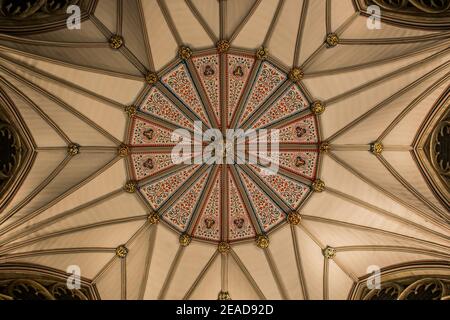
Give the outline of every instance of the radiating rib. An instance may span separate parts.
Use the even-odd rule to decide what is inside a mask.
[[[165,0],[157,0],[157,3],[160,9],[169,28],[178,46],[181,46],[183,43],[179,33],[174,22],[166,5]]]
[[[188,300],[203,279],[207,272],[218,256],[219,254],[217,250],[216,250],[208,261],[200,272],[199,274],[193,283],[183,297],[183,300]]]
[[[323,263],[323,300],[329,300],[329,259],[328,259],[325,257],[324,256]]]
[[[149,234],[149,247],[146,255],[144,271],[143,278],[140,286],[138,298],[139,300],[143,300],[144,298],[147,285],[148,281],[149,272],[151,265],[156,240],[157,232],[158,228],[157,225],[153,225],[150,229]]]
[[[299,64],[300,52],[301,52],[302,40],[304,31],[304,27],[309,6],[309,0],[304,0],[303,2],[302,9],[299,21],[299,26],[298,26],[296,42],[295,47],[294,56],[292,66],[294,67],[298,65]]]
[[[165,299],[166,294],[168,290],[173,279],[173,277],[176,271],[182,256],[186,248],[182,246],[180,246],[173,260],[169,269],[162,287],[158,296],[158,300],[162,300]]]
[[[241,30],[243,29],[246,24],[250,19],[253,15],[259,6],[262,1],[263,0],[255,0],[255,1],[247,14],[244,16],[242,21],[238,24],[236,28],[233,32],[229,38],[229,42],[232,43],[238,35]]]
[[[403,240],[407,240],[419,243],[423,245],[431,246],[438,250],[447,251],[449,250],[449,247],[438,243],[409,236],[402,234],[389,231],[382,229],[370,227],[368,226],[355,224],[343,221],[330,219],[321,217],[302,214],[302,219],[312,221],[324,223],[331,225],[347,227],[352,229],[361,230],[382,235],[391,236],[391,237]]]
[[[268,44],[273,34],[275,28],[280,16],[280,14],[282,10],[285,3],[285,0],[279,0],[276,10],[273,17],[270,25],[267,32],[262,45],[263,47],[267,47]]]
[[[390,79],[394,79],[405,72],[413,70],[438,58],[444,55],[450,51],[450,49],[447,48],[430,56],[401,68],[394,71],[388,74],[379,77],[350,90],[339,95],[329,99],[324,102],[328,107],[334,104],[364,91]],[[436,68],[435,70],[441,68],[446,67],[450,62],[447,62]],[[429,75],[429,74],[422,76],[422,78]]]
[[[202,16],[195,6],[192,2],[192,0],[185,0],[185,2],[188,7],[196,19],[200,24],[208,35],[214,44],[218,41],[218,40],[213,31],[206,21]]]
[[[337,252],[364,251],[375,251],[398,252],[402,252],[409,253],[426,255],[448,260],[450,259],[450,255],[443,253],[426,249],[415,248],[402,246],[391,246],[369,245],[356,245],[352,246],[347,246],[335,247]]]
[[[299,249],[298,238],[295,229],[296,227],[293,225],[290,226],[292,240],[293,244],[294,253],[295,257],[299,280],[304,300],[309,300],[309,295],[306,280],[304,273],[301,257],[300,248]]]
[[[142,3],[142,0],[137,0],[138,2],[137,6],[139,11],[140,19],[139,19],[144,38],[145,47],[147,59],[147,62],[150,69],[150,71],[156,71],[155,69],[153,57],[150,44],[149,41],[149,37],[147,29],[144,22],[145,21]],[[143,0],[146,1],[148,0]]]
[[[14,78],[30,88],[36,92],[44,96],[55,103],[63,109],[72,114],[79,119],[84,122],[92,128],[97,131],[106,138],[111,141],[115,144],[120,146],[121,142],[96,123],[81,113],[71,106],[70,106],[59,98],[53,95],[49,92],[43,88],[22,77],[18,75],[8,68],[0,65],[0,68]]]
[[[2,76],[0,76],[0,83],[7,87],[12,91],[19,95],[21,99],[29,105],[52,129],[54,129],[57,134],[69,145],[71,142],[70,138],[67,135],[41,108],[37,105],[22,92]],[[0,66],[0,70],[6,71],[3,66]]]
[[[235,252],[236,251],[232,250],[230,252],[231,256],[239,267],[257,294],[261,300],[266,300],[265,296],[245,266],[239,257]]]
[[[82,231],[100,228],[111,225],[118,224],[126,223],[134,221],[145,220],[147,217],[147,215],[140,215],[136,216],[114,219],[108,220],[80,226],[72,228],[65,229],[45,234],[23,241],[14,243],[10,245],[3,246],[0,250],[0,255],[23,247],[29,245],[57,237],[71,234]]]
[[[416,213],[423,218],[427,214],[422,212],[414,206],[399,198],[386,190],[382,187],[371,180],[334,154],[335,153],[329,153],[329,156],[340,165],[361,180],[365,182],[370,186],[376,189],[383,194],[389,198],[395,201]],[[331,189],[327,186],[327,190],[332,192],[337,195],[342,196],[347,199],[364,206],[370,210],[377,210],[374,212],[377,212],[395,219],[404,223],[407,221],[413,226],[421,230],[428,232],[444,239],[448,239],[445,235],[417,224],[405,219],[395,215],[382,209],[366,203],[363,201],[351,196],[345,194],[337,190]],[[437,222],[429,220],[431,222],[440,227],[449,228],[442,224],[442,221]]]
[[[51,74],[19,61],[11,57],[6,56],[0,53],[0,59],[8,62],[12,62],[20,69],[25,70],[30,73],[37,77],[42,79],[51,81],[62,85],[67,88],[72,90],[85,96],[107,104],[111,106],[122,110],[124,105],[107,97],[100,95],[95,92],[86,89],[80,86],[59,77],[54,76]]]
[[[447,83],[450,79],[450,72],[449,72],[435,82],[419,95],[404,109],[402,111],[389,125],[379,136],[376,141],[382,142],[383,140],[409,113],[411,111],[420,103],[425,99],[440,86],[445,83]]]
[[[390,103],[394,101],[399,97],[421,84],[424,81],[438,73],[444,69],[448,68],[450,62],[448,62],[434,69],[430,72],[426,74],[421,77],[395,93],[372,108],[336,132],[326,140],[329,142],[331,142],[344,133],[358,124],[362,121],[369,117],[369,116],[383,108]],[[355,91],[352,95],[357,93]]]
[[[280,294],[283,300],[289,300],[288,296],[287,291],[284,284],[282,280],[278,269],[274,261],[271,253],[269,248],[265,248],[267,249],[263,249],[265,257],[270,269]]]
[[[404,37],[390,38],[383,38],[361,39],[340,39],[338,44],[347,45],[382,45],[397,44],[414,43],[426,41],[439,40],[446,39],[450,38],[450,32],[443,32],[439,33],[435,33],[417,36]]]
[[[382,164],[391,175],[401,184],[416,198],[431,210],[445,221],[449,222],[444,212],[427,199],[421,194],[405,179],[396,171],[392,165],[390,165],[388,161],[381,155],[376,155],[376,157]]]
[[[26,222],[32,219],[43,212],[50,207],[54,205],[83,186],[95,178],[115,164],[121,158],[117,157],[110,161],[105,165],[91,175],[86,178],[76,185],[72,187],[68,190],[62,194],[41,207],[14,222],[7,226],[2,230],[0,232],[0,236],[20,226]],[[70,159],[72,157],[67,157]]]
[[[21,201],[12,208],[0,221],[0,226],[3,224],[24,207],[32,200],[47,186],[52,182],[67,165],[73,158],[68,154],[61,163],[51,172],[49,176],[48,176],[28,195]],[[0,228],[0,236],[4,235],[8,232],[13,229],[25,218],[29,220],[28,216],[26,216],[10,224],[4,228]]]

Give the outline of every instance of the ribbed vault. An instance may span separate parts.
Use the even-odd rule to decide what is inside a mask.
[[[12,199],[0,210],[0,264],[32,264],[63,271],[70,265],[80,265],[82,276],[95,286],[101,299],[215,299],[219,298],[246,299],[347,299],[352,288],[365,279],[370,265],[382,267],[431,261],[449,266],[449,213],[419,169],[414,152],[417,135],[428,114],[438,107],[437,101],[449,87],[450,33],[443,29],[384,23],[381,29],[368,30],[367,18],[353,0],[98,0],[84,9],[81,29],[71,30],[57,26],[50,30],[22,34],[16,30],[0,33],[0,89],[6,94],[32,136],[34,160]],[[252,168],[232,168],[229,176],[224,168],[200,166],[172,197],[158,198],[157,208],[145,195],[145,187],[171,173],[180,173],[186,167],[160,168],[142,158],[154,154],[161,160],[168,147],[144,140],[156,133],[167,133],[201,119],[205,127],[250,126],[258,124],[281,128],[308,118],[317,125],[317,136],[312,142],[296,141],[286,149],[317,154],[317,166],[310,177],[291,161],[294,170],[280,169],[287,179],[305,187],[305,198],[291,202],[276,190],[276,182],[264,181]],[[253,226],[260,225],[252,198],[256,193],[279,212],[280,220],[273,228],[258,229],[235,243],[223,236],[211,242],[196,236],[194,227],[177,229],[161,216],[175,207],[183,194],[196,199],[197,208],[206,207],[218,178],[231,177],[242,203],[239,213],[248,212]],[[249,67],[249,80],[244,86],[229,118],[227,106],[226,61],[232,54],[258,66]],[[167,78],[173,69],[184,65],[198,96],[184,99]],[[269,92],[258,78],[259,66],[275,66],[284,79]],[[302,93],[305,105],[289,113],[275,103],[291,88]],[[217,57],[218,83],[207,79],[200,57]],[[252,94],[260,84],[268,95],[262,103],[255,103],[247,116]],[[161,114],[149,101],[158,89],[167,99]],[[220,219],[225,220],[228,204],[221,200]],[[209,178],[197,185],[207,172]],[[194,210],[194,218],[204,212]]]

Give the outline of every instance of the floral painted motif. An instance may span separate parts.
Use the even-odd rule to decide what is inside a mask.
[[[164,170],[174,166],[174,164],[172,161],[170,153],[137,153],[131,155],[131,164],[134,172],[134,176],[136,180],[141,180],[148,177],[152,176]]]
[[[258,166],[252,165],[251,166],[254,170],[260,177],[263,180],[267,183],[267,186],[277,193],[293,210],[296,209],[309,193],[311,189],[306,185],[301,183],[293,180],[280,174],[276,175],[265,175],[261,174],[261,170]]]
[[[261,66],[258,72],[256,79],[245,106],[239,125],[243,124],[257,108],[259,108],[280,86],[286,79],[288,77],[284,73],[266,61]]]
[[[228,227],[229,231],[228,235],[229,241],[233,241],[246,239],[255,237],[256,234],[252,224],[251,220],[243,202],[242,197],[239,192],[232,176],[228,170],[228,205],[229,209],[228,220]]]
[[[279,139],[280,143],[295,143],[314,144],[318,143],[319,139],[318,138],[317,123],[314,115],[309,115],[280,128],[279,129]]]
[[[303,94],[299,89],[297,85],[294,84],[279,98],[277,100],[261,117],[252,127],[256,129],[257,128],[261,128],[271,124],[277,121],[288,117],[307,109],[309,105],[306,98]]]
[[[168,98],[155,87],[153,87],[149,93],[140,109],[143,112],[184,128],[193,129],[193,124]]]
[[[150,121],[137,117],[136,117],[133,122],[131,126],[130,145],[135,146],[174,146],[176,142],[171,142],[172,130],[156,124]]]
[[[293,151],[291,152],[285,151],[281,151],[279,157],[280,166],[292,172],[300,175],[310,180],[314,180],[315,178],[317,161],[318,161],[318,151],[305,151],[297,152]]]
[[[196,69],[197,73],[210,104],[217,120],[220,125],[221,114],[220,113],[220,74],[219,59],[219,55],[215,54],[213,55],[202,56],[194,57],[192,60]]]
[[[159,209],[162,204],[194,173],[198,169],[199,165],[194,165],[184,169],[176,172],[170,175],[152,183],[141,188],[141,192],[155,210]]]
[[[218,171],[216,175],[215,180],[209,193],[200,215],[196,223],[194,231],[194,236],[204,239],[214,241],[219,241],[221,237],[221,217],[220,213],[221,203],[221,180],[220,171]]]
[[[246,85],[252,69],[255,62],[254,58],[249,56],[233,55],[229,54],[231,55],[227,55],[227,100],[227,113],[228,125],[230,123],[238,105],[241,99],[244,89]]]
[[[267,232],[285,219],[285,213],[281,211],[257,185],[241,170],[238,171],[240,175],[255,212],[263,230]]]
[[[194,185],[189,188],[174,204],[170,209],[163,214],[163,219],[179,230],[179,231],[184,232],[190,220],[193,215],[197,205],[199,199],[206,184],[206,182],[210,172],[210,170],[208,170],[196,181]]]
[[[161,78],[162,83],[166,85],[170,91],[171,91],[207,125],[210,125],[203,106],[188,70],[184,63],[181,63],[172,70],[165,75]]]

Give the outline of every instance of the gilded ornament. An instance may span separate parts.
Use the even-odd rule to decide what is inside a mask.
[[[384,146],[383,145],[381,142],[375,142],[370,145],[370,150],[373,154],[377,155],[381,155],[384,150]]]
[[[320,193],[324,191],[325,189],[325,184],[322,180],[318,179],[319,180],[314,181],[312,185],[313,192],[314,191]]]
[[[179,57],[184,60],[186,60],[190,59],[192,55],[192,51],[189,47],[183,46],[181,46],[179,50]]]
[[[68,150],[67,150],[69,155],[74,156],[78,155],[80,152],[80,146],[77,144],[73,143],[68,146]]]
[[[128,156],[130,151],[129,152],[129,147],[126,145],[121,145],[118,149],[118,155],[121,157],[126,157]]]
[[[218,295],[218,300],[231,300],[231,297],[228,291],[220,291]]]
[[[113,35],[109,40],[110,47],[113,49],[119,49],[123,46],[124,42],[124,38],[118,35]]]
[[[335,248],[328,246],[326,248],[322,250],[323,256],[328,259],[332,259],[336,256],[336,252],[337,252]]]
[[[136,113],[137,110],[135,106],[126,106],[125,108],[125,112],[127,113],[129,117],[133,117]]]
[[[155,212],[153,212],[149,214],[148,219],[148,220],[151,225],[158,224],[160,220],[160,219],[159,215]]]
[[[150,85],[153,85],[157,83],[159,79],[158,75],[154,72],[148,72],[145,78],[146,82]]]
[[[256,239],[256,243],[259,248],[264,249],[268,248],[269,246],[269,238],[265,235],[258,235]]]
[[[326,107],[325,106],[322,101],[315,101],[311,106],[311,112],[315,114],[315,115],[319,115],[323,113],[324,113]]]
[[[191,237],[187,234],[182,234],[179,238],[179,242],[181,246],[186,247],[190,244],[191,240]]]
[[[326,42],[328,47],[334,47],[338,45],[339,43],[339,38],[337,34],[335,33],[329,33],[326,38]]]
[[[320,151],[324,153],[328,153],[331,149],[331,147],[329,143],[327,142],[322,142],[320,145]]]
[[[126,258],[127,255],[129,251],[125,246],[126,245],[120,245],[120,246],[116,248],[115,252],[117,257],[121,258],[122,259]]]
[[[130,181],[125,184],[124,189],[127,193],[132,193],[136,192],[137,188],[137,185],[135,181]]]
[[[299,225],[301,222],[301,217],[299,213],[295,211],[293,211],[289,213],[287,219],[288,223],[292,225]]]
[[[228,51],[230,47],[230,44],[228,40],[219,40],[216,46],[219,53],[224,53]]]
[[[297,83],[298,83],[303,79],[304,75],[304,74],[303,70],[297,67],[294,67],[289,73],[289,79],[294,82]]]
[[[218,244],[218,250],[221,254],[225,254],[229,253],[229,252],[231,248],[229,243],[223,241]]]
[[[264,60],[267,59],[268,55],[268,53],[269,53],[267,48],[262,46],[262,47],[259,48],[256,52],[256,58],[260,60]]]

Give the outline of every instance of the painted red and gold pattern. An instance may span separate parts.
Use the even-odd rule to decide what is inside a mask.
[[[253,208],[258,219],[262,229],[267,232],[273,228],[280,223],[284,221],[286,216],[284,212],[275,204],[261,188],[257,186],[251,178],[245,173],[239,169],[239,173],[250,200]]]
[[[310,144],[315,144],[319,143],[319,138],[316,116],[312,115],[309,115],[294,121],[286,125],[279,127],[274,127],[279,129],[279,143],[287,143]]]
[[[193,82],[190,74],[185,64],[184,63],[180,63],[173,69],[161,78],[162,83],[186,106],[200,118],[206,125],[210,126],[210,124],[203,105],[201,101],[197,90]]]
[[[194,184],[172,205],[170,209],[166,211],[162,216],[164,220],[177,229],[182,232],[186,231],[187,226],[195,212],[196,212],[197,204],[205,186],[209,175],[211,170],[207,170],[206,172],[202,174]]]
[[[220,212],[222,195],[221,197],[221,179],[220,170],[218,170],[214,179],[213,185],[209,191],[205,203],[201,209],[201,213],[198,218],[193,232],[194,236],[203,239],[217,242],[221,240],[221,216]]]
[[[300,204],[306,197],[310,191],[310,187],[298,181],[296,181],[285,176],[280,173],[275,175],[262,174],[260,166],[255,165],[251,165],[253,170],[262,180],[266,182],[267,186],[277,193],[278,196],[283,199],[286,204],[290,206],[292,210],[297,209]]]
[[[253,56],[243,55],[238,55],[228,54],[227,57],[226,71],[227,93],[227,120],[229,125],[233,117],[241,99],[254,65],[255,63],[255,59]]]
[[[243,113],[239,122],[239,125],[242,125],[270,96],[276,91],[287,78],[286,74],[268,62],[264,62],[260,67],[253,86],[250,92],[249,97],[245,105]]]
[[[186,117],[178,108],[175,104],[168,99],[160,90],[155,87],[152,87],[144,102],[140,108],[141,111],[155,117],[169,122],[180,127],[191,129],[193,129],[193,122]]]
[[[130,130],[130,145],[138,147],[148,147],[169,146],[173,146],[179,141],[172,141],[172,136],[173,130],[157,124],[153,122],[136,116],[133,120]]]
[[[193,165],[180,171],[178,171],[166,177],[164,177],[141,188],[140,191],[150,204],[154,210],[158,210],[164,203],[183,183],[187,181],[192,174],[198,169],[199,165]]]
[[[307,109],[309,105],[305,96],[300,90],[296,84],[294,84],[289,88],[276,101],[256,122],[251,128],[260,128],[265,127],[275,122],[288,117],[299,113]]]
[[[214,113],[215,117],[220,126],[221,121],[220,88],[220,77],[219,54],[214,54],[212,55],[207,55],[197,56],[192,59],[194,65],[199,79],[200,79],[202,86],[207,97],[210,105]]]
[[[255,237],[256,233],[248,212],[245,206],[241,195],[237,187],[233,177],[230,171],[228,169],[228,206],[229,210],[228,215],[228,241],[235,241],[242,240]]]
[[[172,160],[170,151],[165,153],[135,153],[131,155],[131,163],[133,170],[134,180],[141,180],[152,176],[175,165]]]

